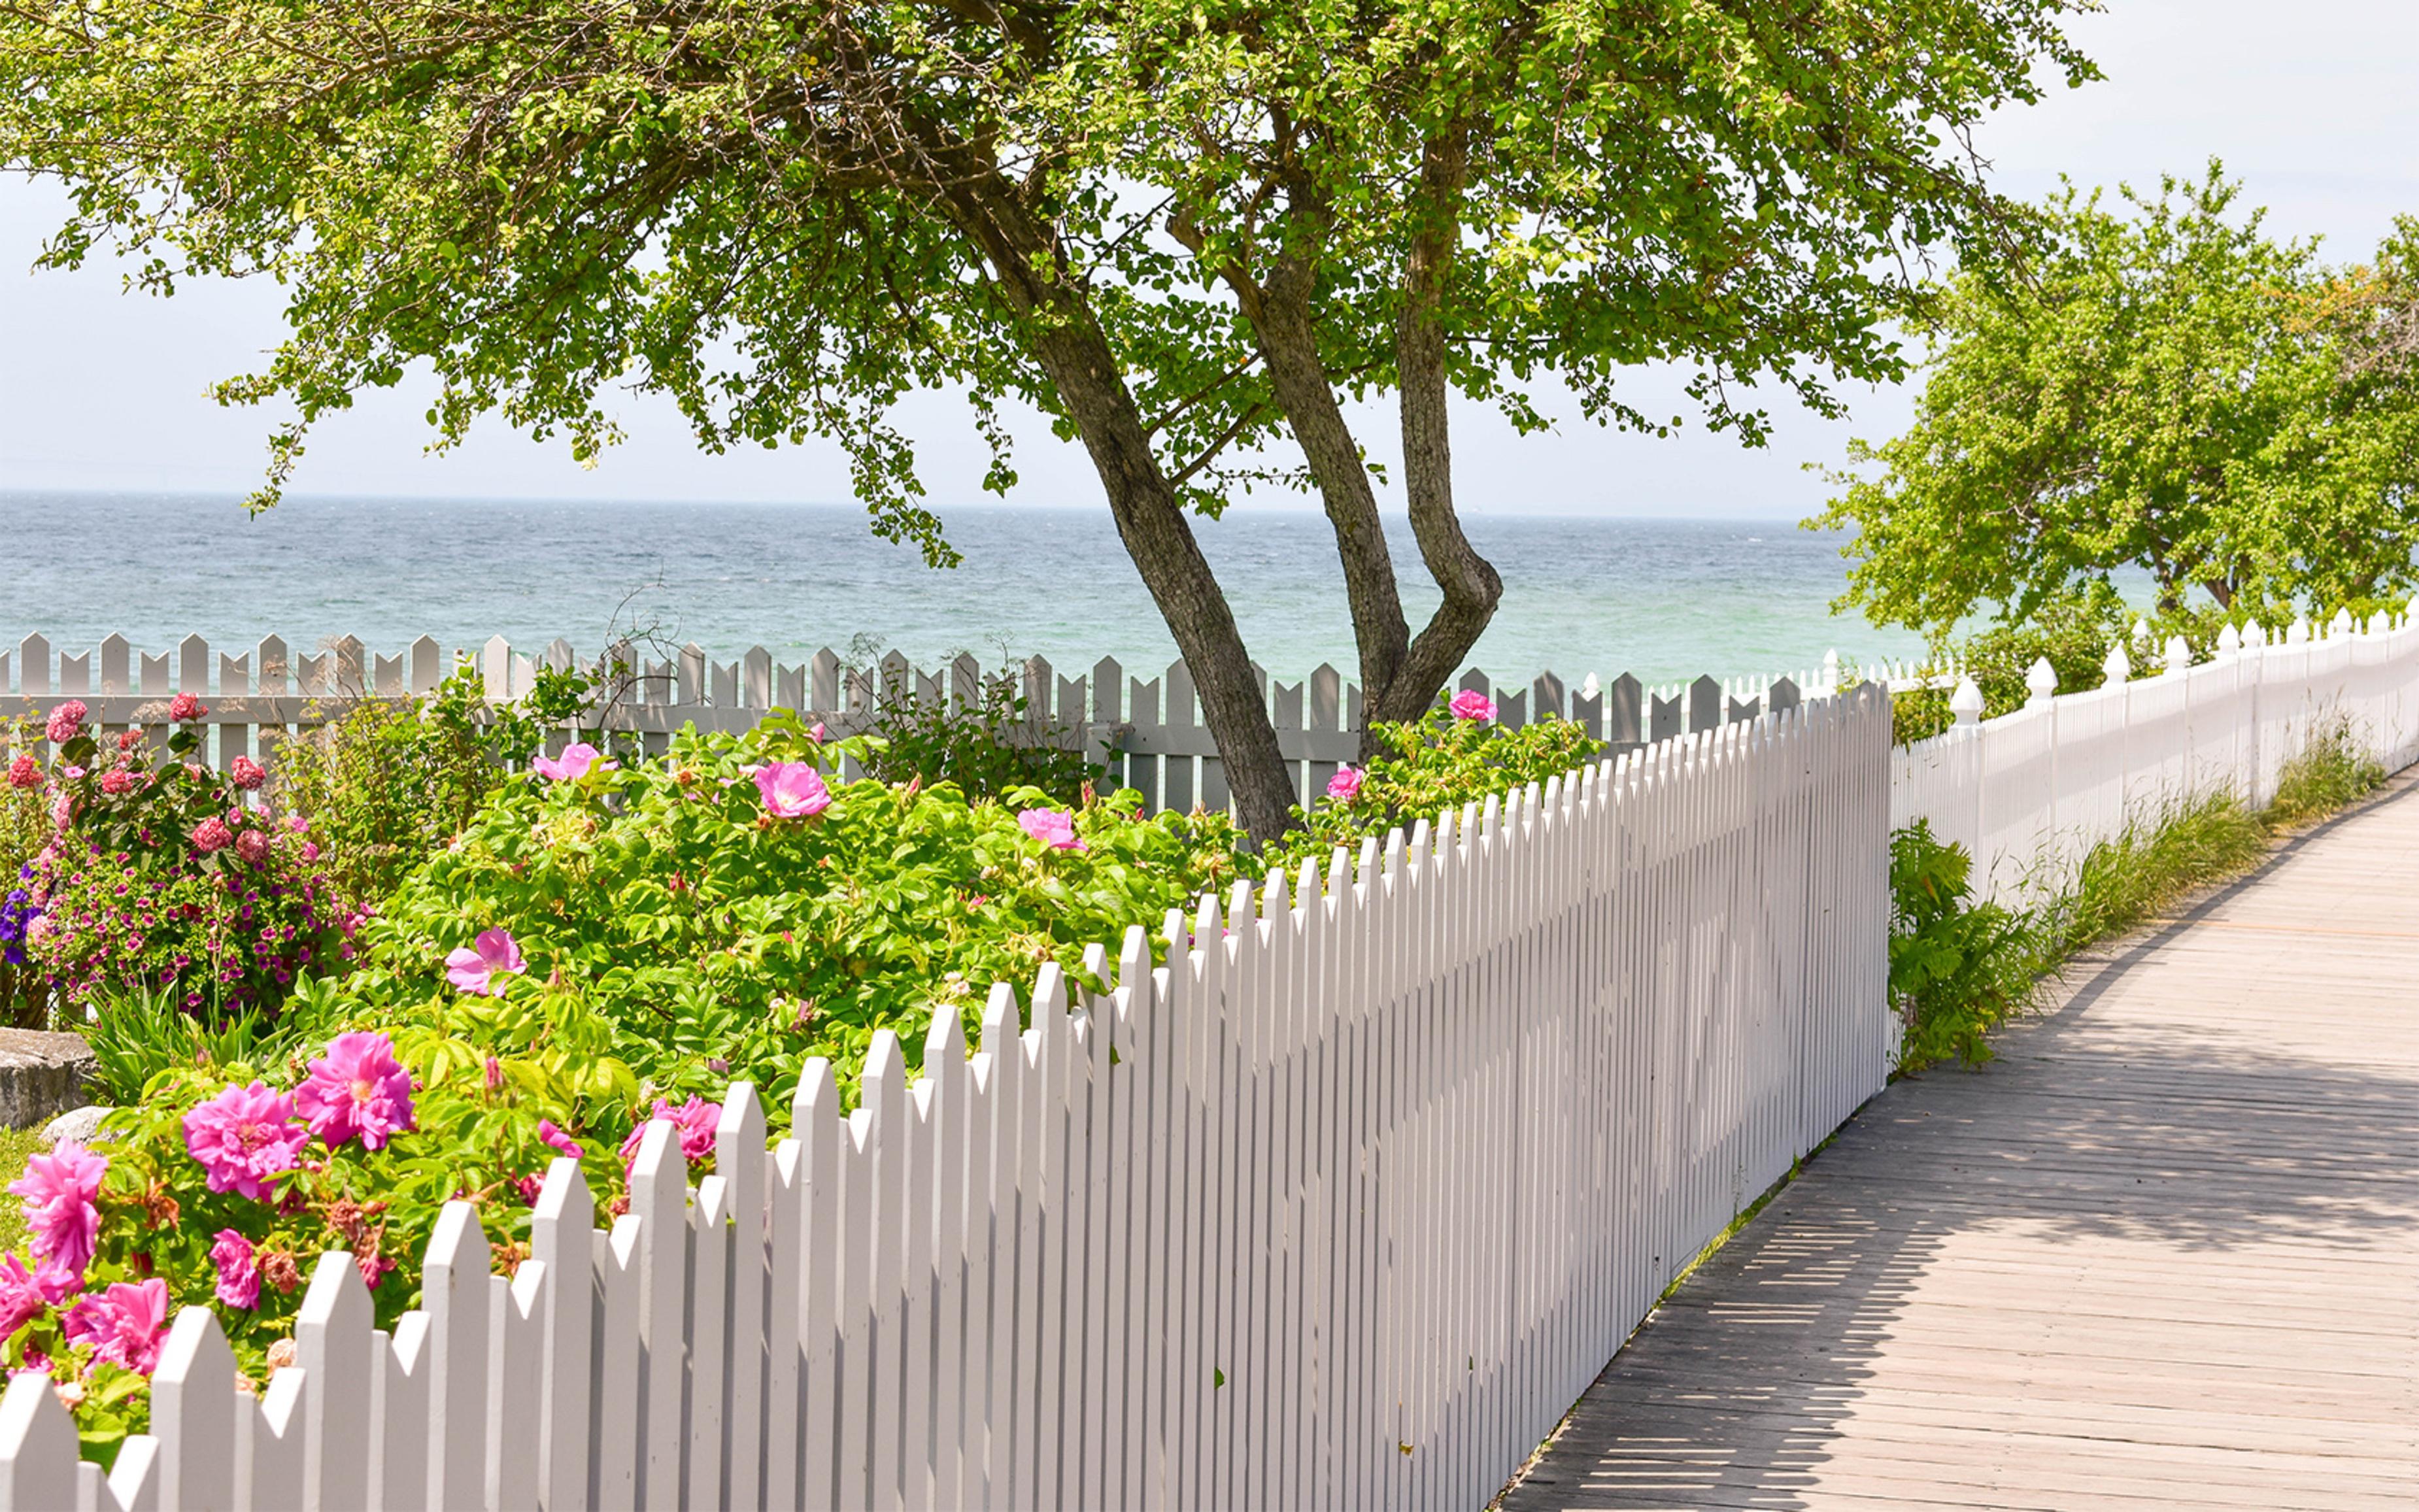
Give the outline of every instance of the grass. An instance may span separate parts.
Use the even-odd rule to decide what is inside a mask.
[[[0,1188],[23,1177],[28,1158],[46,1149],[39,1127],[22,1130],[0,1129]],[[0,1254],[19,1251],[24,1240],[24,1227],[21,1202],[0,1196]]]
[[[2235,795],[2221,792],[2172,805],[2154,816],[2131,821],[2119,834],[2094,846],[2086,856],[2069,890],[2044,909],[2054,964],[2092,944],[2125,932],[2152,918],[2187,892],[2248,872],[2267,853],[2268,825]]]
[[[2264,816],[2272,827],[2293,827],[2342,809],[2380,786],[2388,775],[2378,759],[2360,744],[2349,718],[2337,716],[2315,729],[2303,751],[2282,768],[2276,795]]]

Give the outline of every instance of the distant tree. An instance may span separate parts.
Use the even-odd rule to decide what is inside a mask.
[[[2155,199],[2121,191],[2135,213],[2120,217],[2070,186],[2046,207],[2052,245],[2019,279],[1960,272],[1915,324],[1934,348],[1912,429],[1881,446],[1852,441],[1841,492],[1814,524],[1855,527],[1848,605],[1937,636],[1984,607],[2016,622],[2135,566],[2154,577],[2163,609],[2180,609],[2196,587],[2226,609],[2329,609],[2409,586],[2419,505],[2419,385],[2411,358],[2411,269],[2419,224],[2406,220],[2373,266],[2329,273],[2309,243],[2275,243],[2260,233],[2261,213],[2229,217],[2240,191],[2213,162],[2198,182],[2165,178]]]
[[[290,399],[300,418],[273,435],[270,502],[316,419],[424,363],[442,385],[429,420],[443,445],[487,410],[591,457],[615,436],[598,395],[617,384],[672,394],[707,447],[837,437],[878,532],[953,561],[889,410],[914,388],[958,385],[994,452],[991,486],[1013,481],[998,407],[1026,401],[1087,449],[1124,541],[1193,673],[1247,829],[1263,838],[1286,827],[1292,789],[1230,609],[1188,522],[1258,482],[1314,488],[1333,523],[1371,718],[1410,718],[1431,701],[1492,616],[1502,584],[1463,533],[1453,501],[1448,395],[1495,402],[1525,431],[1544,424],[1529,385],[1560,378],[1596,422],[1663,430],[1615,390],[1624,369],[1657,359],[1687,365],[1709,423],[1760,440],[1764,420],[1733,387],[1765,380],[1832,414],[1832,383],[1893,378],[1905,365],[1884,324],[1911,311],[1929,248],[1983,259],[2012,234],[2012,208],[1984,188],[1966,133],[1990,110],[2038,97],[2037,61],[2076,83],[2092,73],[2057,27],[2095,0],[943,0],[870,4],[717,0],[234,0],[198,8],[128,0],[0,0],[0,164],[62,177],[76,206],[45,261],[71,266],[113,238],[157,289],[186,276],[269,273],[287,285],[290,335],[258,373],[220,386],[226,402]],[[1383,540],[1370,467],[1344,402],[1394,394],[1410,523],[1443,602],[1414,637]]]

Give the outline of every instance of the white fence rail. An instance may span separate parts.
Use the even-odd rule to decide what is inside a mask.
[[[76,1460],[76,1442],[46,1380],[21,1375],[0,1401],[0,1507],[1457,1506],[1481,1504],[1561,1415],[1688,1257],[1883,1082],[1893,1025],[1886,1001],[1887,701],[1872,687],[1638,751],[1459,813],[1167,922],[1167,965],[1130,931],[1109,993],[1076,996],[1046,968],[1024,1025],[1013,992],[996,987],[971,1057],[953,1016],[935,1024],[912,1087],[895,1036],[877,1036],[853,1114],[819,1060],[797,1088],[791,1135],[768,1152],[763,1111],[744,1086],[725,1100],[713,1173],[690,1187],[669,1123],[642,1139],[629,1211],[600,1231],[576,1163],[557,1161],[538,1203],[532,1257],[496,1277],[471,1206],[450,1206],[429,1250],[423,1308],[382,1335],[347,1257],[322,1257],[301,1315],[299,1357],[256,1399],[234,1391],[228,1350],[207,1310],[180,1314],[155,1384],[152,1432],[128,1443],[109,1477]]]
[[[826,648],[800,666],[780,664],[761,645],[732,663],[716,661],[694,642],[665,657],[625,643],[585,662],[560,638],[534,656],[501,640],[451,653],[428,636],[390,657],[347,636],[303,654],[275,636],[231,656],[190,636],[170,653],[147,654],[115,634],[91,652],[66,654],[37,634],[0,655],[0,714],[39,717],[61,698],[83,699],[103,729],[166,728],[166,699],[192,690],[208,700],[206,759],[227,768],[239,754],[272,761],[275,741],[339,713],[357,698],[428,694],[458,665],[477,667],[489,699],[513,702],[531,693],[540,670],[625,668],[605,681],[590,720],[635,735],[654,752],[686,724],[704,731],[746,731],[772,708],[790,708],[843,734],[870,728],[883,704],[901,699],[965,708],[980,702],[988,675],[971,655],[929,673],[894,651],[868,668],[851,668]],[[1149,809],[1225,808],[1229,791],[1188,671],[1179,660],[1150,679],[1131,675],[1111,657],[1070,678],[1037,656],[1015,670],[1030,738],[1104,758],[1117,780],[1144,792]],[[1592,673],[1574,687],[1548,671],[1525,685],[1498,687],[1473,668],[1456,686],[1493,694],[1509,727],[1551,714],[1574,718],[1619,750],[1794,706],[1803,698],[1826,696],[1839,681],[1836,656],[1817,671],[1647,687],[1626,673],[1603,683]],[[1323,665],[1300,683],[1259,678],[1269,711],[1303,802],[1323,791],[1337,764],[1357,759],[1363,695],[1332,667]]]
[[[2097,690],[2055,697],[2040,690],[2024,709],[1979,723],[1980,695],[1971,693],[1956,728],[1894,754],[1892,825],[1926,818],[1937,838],[1964,844],[1977,860],[1976,877],[2000,897],[2063,883],[2092,845],[2176,800],[2226,788],[2258,807],[2273,799],[2280,772],[2326,719],[2346,718],[2355,740],[2396,770],[2419,759],[2419,624],[2379,615],[2360,628],[2345,614],[2321,630],[2301,623],[2276,634],[2224,632],[2213,660],[2195,666],[2179,641],[2164,649],[2159,675],[2130,680],[2125,650],[2112,650],[2109,682]]]

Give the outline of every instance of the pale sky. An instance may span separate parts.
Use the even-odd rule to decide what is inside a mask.
[[[2007,192],[2037,198],[2064,172],[2084,184],[2154,183],[2162,170],[2190,174],[2219,155],[2278,235],[2323,237],[2332,260],[2365,257],[2398,210],[2419,212],[2419,0],[2108,0],[2107,13],[2077,22],[2073,33],[2108,79],[1997,120],[1981,143]],[[171,301],[120,293],[120,270],[105,257],[76,275],[26,270],[64,203],[54,187],[0,178],[0,488],[244,491],[258,480],[270,414],[219,409],[203,395],[210,380],[246,370],[280,332],[278,289],[267,284],[191,284]],[[590,472],[577,467],[562,441],[533,442],[493,421],[455,455],[427,457],[422,418],[432,384],[376,393],[319,427],[292,486],[296,493],[841,502],[850,497],[845,468],[828,444],[715,457],[698,452],[668,402],[625,397],[616,409],[631,439]],[[1784,410],[1771,446],[1753,452],[1697,428],[1669,440],[1603,432],[1569,414],[1555,433],[1518,440],[1484,411],[1467,412],[1455,437],[1460,498],[1470,512],[1795,518],[1820,507],[1826,488],[1802,464],[1837,461],[1845,437],[1886,438],[1905,422],[1908,395],[1886,390],[1854,394],[1855,418],[1838,425]],[[981,455],[955,399],[930,395],[908,415],[936,505],[980,501]],[[1085,458],[1033,420],[1020,427],[1018,503],[1098,507],[1101,494]],[[1642,372],[1634,393],[1648,413],[1684,409],[1675,377]],[[1362,432],[1378,455],[1392,429],[1390,409]]]

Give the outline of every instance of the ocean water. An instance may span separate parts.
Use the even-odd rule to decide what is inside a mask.
[[[873,538],[857,510],[830,506],[295,499],[254,519],[230,496],[0,492],[0,647],[39,631],[57,648],[82,651],[114,631],[155,653],[193,632],[232,652],[272,633],[303,649],[349,634],[390,655],[424,633],[453,648],[500,636],[532,651],[561,635],[586,653],[634,627],[732,659],[757,643],[793,663],[827,645],[842,655],[894,647],[928,668],[966,650],[992,666],[1038,653],[1069,671],[1111,655],[1131,670],[1164,667],[1175,649],[1103,509],[956,508],[943,515],[964,565],[929,570],[914,549]],[[1643,680],[1791,671],[1818,664],[1830,648],[1851,661],[1913,654],[1916,639],[1830,611],[1844,579],[1838,540],[1780,522],[1483,517],[1466,527],[1506,582],[1502,608],[1471,660],[1500,679],[1633,672]],[[1239,513],[1197,527],[1256,661],[1289,681],[1328,661],[1351,675],[1356,660],[1339,570],[1325,517],[1314,513]],[[1435,602],[1405,521],[1391,535],[1415,628]]]

